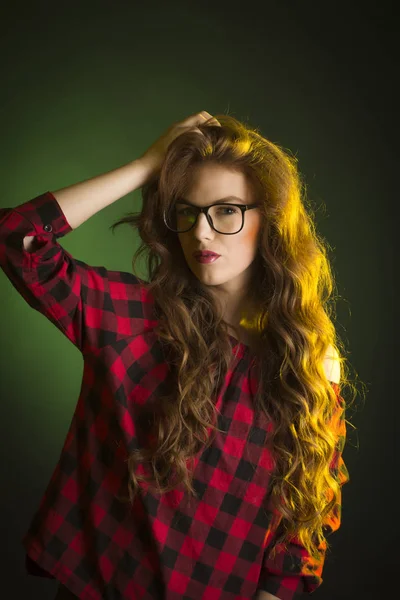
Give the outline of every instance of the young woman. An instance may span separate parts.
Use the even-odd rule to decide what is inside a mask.
[[[302,592],[312,593],[322,582],[322,569],[329,545],[326,536],[339,528],[341,520],[341,487],[350,478],[342,457],[346,431],[341,387],[349,382],[331,314],[330,299],[334,284],[325,245],[317,233],[294,157],[235,118],[202,112],[173,125],[138,159],[99,177],[39,196],[18,206],[0,210],[0,263],[7,277],[31,307],[43,314],[81,351],[85,365],[80,397],[58,463],[24,541],[28,572],[56,579],[61,583],[57,600],[116,598],[127,600],[159,598],[281,599],[290,600]],[[111,226],[128,223],[138,231],[142,241],[132,263],[147,252],[148,282],[134,274],[94,267],[72,257],[57,241],[94,214],[137,188],[142,188],[143,208],[139,214],[130,214]]]

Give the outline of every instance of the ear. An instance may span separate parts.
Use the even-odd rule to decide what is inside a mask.
[[[336,350],[330,345],[326,353],[323,365],[326,376],[328,380],[339,384],[340,380],[340,363],[338,359],[338,354]]]

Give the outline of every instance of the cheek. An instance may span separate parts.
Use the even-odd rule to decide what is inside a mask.
[[[257,250],[257,245],[259,229],[258,223],[253,225],[249,226],[241,239],[241,242],[240,246],[244,249],[243,250],[247,249],[249,253],[253,253]]]

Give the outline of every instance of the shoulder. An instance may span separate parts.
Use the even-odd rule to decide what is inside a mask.
[[[337,351],[332,347],[334,346],[329,346],[325,356],[324,362],[323,364],[325,373],[328,380],[339,384],[340,380],[340,363]]]

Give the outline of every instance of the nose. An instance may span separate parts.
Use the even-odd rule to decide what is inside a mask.
[[[199,213],[195,224],[191,230],[195,236],[199,238],[204,237],[204,234],[208,236],[212,233],[217,233],[213,229],[209,223],[205,214],[203,213]]]

